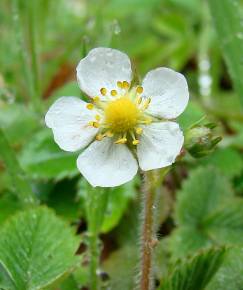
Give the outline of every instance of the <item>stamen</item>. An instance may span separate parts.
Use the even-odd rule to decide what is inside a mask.
[[[93,99],[94,102],[97,103],[101,100],[100,99],[99,96],[95,96]]]
[[[142,100],[142,96],[141,98],[140,96],[136,98],[136,102],[139,106],[141,104],[143,99]]]
[[[94,121],[93,123],[93,127],[98,128],[99,128],[100,124],[99,123]]]
[[[133,146],[134,145],[138,145],[139,144],[139,140],[137,139],[136,138],[134,133],[131,129],[130,134],[133,140],[132,141]]]
[[[139,127],[137,128],[136,129],[136,134],[141,135],[143,131],[144,130],[140,127]]]
[[[104,134],[108,137],[113,137],[115,135],[110,131],[108,131]]]
[[[104,137],[104,135],[102,134],[98,134],[97,136],[96,134],[96,139],[97,141],[101,141]]]
[[[95,118],[97,121],[100,121],[101,117],[100,115],[96,115]]]
[[[88,124],[93,127],[95,128],[99,128],[100,124],[99,123],[94,121],[90,121]]]
[[[127,90],[127,88],[128,90],[130,86],[128,82],[127,81],[123,81],[122,86],[122,88]]]
[[[144,102],[143,107],[144,111],[145,110],[148,108],[151,101],[151,98],[147,98]]]
[[[117,81],[117,86],[118,88],[122,88],[123,86],[121,81]]]
[[[121,138],[116,141],[115,140],[115,144],[125,144],[127,142],[127,138]]]
[[[133,146],[134,145],[137,145],[141,142],[139,140],[135,139],[132,141]]]
[[[152,118],[150,117],[146,117],[143,119],[138,121],[141,123],[146,124],[150,124],[152,122]]]
[[[101,88],[100,91],[103,96],[104,96],[108,93],[107,92],[106,88]]]
[[[143,90],[143,87],[142,86],[138,86],[136,89],[136,91],[138,94],[142,94]]]
[[[112,96],[116,96],[117,95],[117,91],[115,90],[111,90],[111,94]]]
[[[86,106],[87,109],[92,110],[94,107],[95,106],[91,103],[88,103]]]

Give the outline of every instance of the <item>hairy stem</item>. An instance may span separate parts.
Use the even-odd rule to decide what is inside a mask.
[[[140,279],[139,284],[140,290],[153,290],[153,249],[156,244],[157,239],[155,233],[155,205],[156,192],[157,188],[161,183],[165,175],[168,171],[168,168],[164,168],[159,174],[155,171],[150,171],[145,173],[144,188],[144,196],[142,201],[143,211],[142,218],[141,241],[141,250],[140,273]]]

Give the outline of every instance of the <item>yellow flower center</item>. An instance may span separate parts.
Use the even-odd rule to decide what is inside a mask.
[[[118,81],[117,86],[120,91],[114,89],[109,92],[106,88],[100,88],[100,94],[107,97],[107,101],[101,101],[98,96],[93,98],[93,102],[86,105],[87,109],[92,110],[96,107],[99,108],[99,114],[95,115],[95,120],[88,123],[88,125],[95,128],[99,128],[99,132],[96,136],[96,140],[99,141],[106,137],[114,138],[116,144],[124,144],[128,142],[133,145],[139,145],[139,137],[143,132],[141,125],[151,124],[152,118],[144,112],[148,108],[151,98],[142,98],[141,95],[143,91],[143,88],[139,86],[135,88],[130,88],[130,84],[126,81]]]
[[[110,101],[105,109],[104,114],[105,112],[105,122],[108,128],[114,133],[124,133],[134,128],[138,122],[138,120],[140,116],[140,111],[138,107],[135,102],[133,102],[130,98],[126,97],[121,97],[121,98],[114,100]]]

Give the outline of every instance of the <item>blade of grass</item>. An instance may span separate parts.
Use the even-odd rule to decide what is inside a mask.
[[[4,163],[7,169],[12,181],[16,194],[23,206],[32,206],[38,204],[37,199],[33,192],[29,183],[26,175],[20,166],[15,154],[8,141],[5,136],[4,131],[3,131],[0,126],[0,158]]]
[[[25,6],[20,9],[20,5],[19,0],[12,0],[13,20],[13,24],[16,35],[16,44],[19,49],[19,54],[22,68],[24,72],[26,80],[26,87],[28,91],[29,98],[36,112],[41,112],[42,103],[41,102],[41,94],[39,78],[39,70],[38,59],[36,33],[37,35],[36,26],[36,12],[37,8],[36,5],[36,1],[29,1],[26,6]]]
[[[238,93],[243,107],[243,77],[242,79],[243,71],[243,53],[242,55],[243,47],[243,20],[242,11],[239,0],[207,0],[211,11],[211,15],[218,35],[218,39],[227,65],[233,82],[234,86]]]

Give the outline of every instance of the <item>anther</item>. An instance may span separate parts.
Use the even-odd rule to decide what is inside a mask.
[[[107,92],[106,88],[101,88],[100,91],[103,96],[104,96],[108,93]]]
[[[143,99],[141,98],[143,97],[139,97],[137,100],[137,103],[140,105],[141,104]]]
[[[127,138],[121,138],[116,141],[115,140],[115,144],[125,144],[127,142]]]
[[[99,135],[96,135],[96,139],[97,141],[101,141],[104,137],[105,136],[101,134],[97,134]]]
[[[96,115],[95,118],[97,121],[100,121],[101,118],[100,115]]]
[[[139,94],[142,94],[143,90],[143,87],[139,86],[136,88],[136,92]]]
[[[100,98],[97,96],[96,95],[93,99],[93,101],[97,103],[98,102],[100,101]]]
[[[115,135],[110,131],[108,131],[104,134],[108,137],[113,137]]]
[[[138,145],[139,144],[139,140],[135,139],[132,141],[133,146],[134,145]]]
[[[122,86],[123,89],[129,89],[129,85],[130,86],[128,82],[127,81],[123,81]]]
[[[150,124],[152,122],[152,118],[148,117],[146,119],[145,117],[144,123],[146,124]]]
[[[144,102],[143,108],[146,109],[148,108],[151,101],[151,98],[147,98]]]
[[[94,121],[92,121],[88,123],[89,125],[95,128],[99,128],[99,123]]]
[[[123,86],[121,81],[117,81],[117,86],[118,88],[122,88]]]
[[[116,96],[117,95],[117,91],[115,90],[111,90],[111,94],[112,96]]]
[[[95,106],[91,103],[88,103],[86,106],[87,109],[92,110],[94,107]]]
[[[141,135],[143,131],[144,130],[140,127],[139,127],[137,128],[136,129],[136,134]]]

